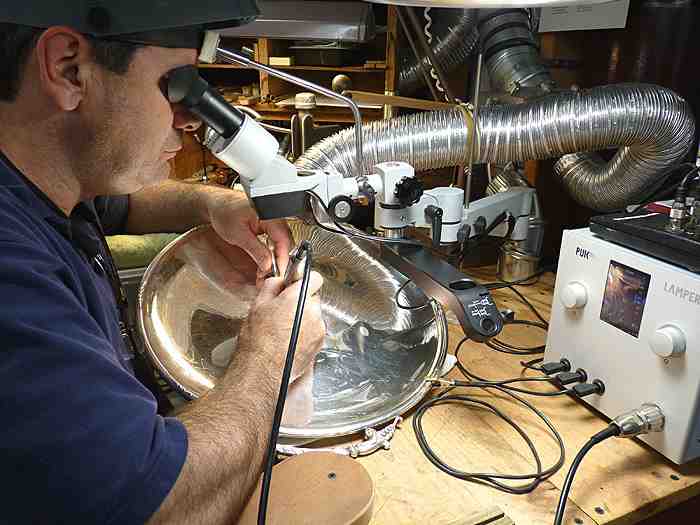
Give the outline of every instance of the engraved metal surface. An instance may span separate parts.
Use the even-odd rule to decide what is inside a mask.
[[[311,439],[351,434],[390,421],[419,402],[430,387],[424,379],[440,370],[446,353],[447,327],[442,306],[428,301],[414,285],[405,286],[399,296],[402,305],[426,305],[420,309],[404,310],[397,307],[394,297],[406,278],[379,260],[379,250],[373,242],[352,240],[297,221],[290,224],[296,241],[306,238],[312,243],[315,269],[324,276],[324,284],[320,292],[327,337],[311,371],[296,382],[290,390],[280,433],[281,437]],[[238,332],[256,295],[254,263],[240,250],[226,244],[208,227],[201,227],[185,234],[163,250],[146,271],[139,296],[139,327],[149,355],[166,379],[181,393],[191,399],[199,397],[213,387],[226,370],[231,353],[235,351]]]

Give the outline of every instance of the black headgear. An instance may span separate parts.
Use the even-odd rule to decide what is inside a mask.
[[[158,0],[154,1],[138,0],[73,0],[66,2],[51,0],[4,1],[0,2],[0,22],[43,28],[60,25],[70,27],[82,33],[98,37],[155,46],[168,47],[200,48],[204,30],[238,26],[251,22],[260,14],[255,0]]]

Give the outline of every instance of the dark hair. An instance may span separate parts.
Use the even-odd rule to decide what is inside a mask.
[[[23,73],[28,57],[44,30],[39,28],[5,23],[0,23],[0,101],[11,102],[17,97]],[[105,40],[87,36],[93,47],[93,53],[97,63],[111,72],[118,74],[126,73],[137,49],[144,46],[137,44]]]

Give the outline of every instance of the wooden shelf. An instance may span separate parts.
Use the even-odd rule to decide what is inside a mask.
[[[348,108],[326,107],[317,107],[314,111],[314,119],[318,122],[347,123],[351,124],[355,122],[352,114]],[[262,115],[262,121],[268,120],[272,121],[279,120],[289,120],[292,115],[296,114],[296,110],[291,107],[280,107],[274,104],[264,103],[249,106]],[[366,108],[361,110],[363,118],[368,121],[377,120],[381,119],[383,115],[383,110]]]
[[[312,71],[321,71],[343,73],[383,73],[387,70],[386,66],[382,66],[373,68],[366,68],[362,66],[337,67],[329,66],[272,66],[276,69],[283,70]],[[247,68],[247,67],[235,64],[198,64],[198,68],[207,69],[247,69],[254,71],[252,68]]]

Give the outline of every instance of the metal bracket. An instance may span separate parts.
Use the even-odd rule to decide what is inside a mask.
[[[363,441],[342,447],[316,448],[305,448],[288,445],[282,445],[278,444],[276,448],[278,454],[286,456],[295,456],[310,452],[330,452],[354,458],[371,454],[381,448],[388,450],[391,448],[391,440],[395,432],[402,420],[401,416],[396,416],[392,423],[378,431],[372,428],[367,428],[364,432],[365,436]]]

